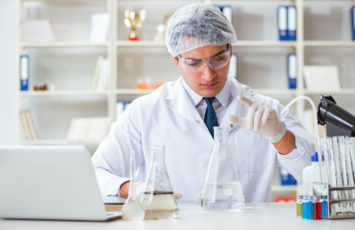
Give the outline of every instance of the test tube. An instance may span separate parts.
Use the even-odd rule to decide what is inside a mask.
[[[349,185],[351,186],[355,186],[355,143],[350,137],[346,137],[347,153],[347,160],[349,171],[348,170],[349,181]],[[353,189],[351,193],[350,192],[351,198],[351,199],[355,199],[355,190]],[[355,203],[352,203],[352,211],[354,215],[355,213]]]
[[[334,161],[335,156],[334,152],[332,139],[331,137],[327,137],[326,140],[326,144],[328,153],[329,167],[330,183],[329,183],[332,187],[336,187],[337,185],[336,175],[337,173],[335,165],[335,159]],[[330,207],[332,213],[340,213],[340,208],[339,204],[332,204]],[[331,195],[332,199],[338,200],[338,191],[332,191]]]
[[[320,144],[321,148],[324,158],[324,163],[323,163],[325,174],[325,183],[331,184],[331,176],[329,166],[330,168],[329,158],[329,154],[328,152],[326,139],[327,138],[324,137],[320,138]]]
[[[348,169],[346,159],[347,146],[345,141],[345,137],[343,136],[339,136],[338,139],[339,150],[339,154],[340,166],[342,174],[342,186],[348,187],[349,186],[348,175]],[[348,214],[352,212],[352,208],[350,204],[351,203],[346,203],[345,205],[344,203],[345,210],[344,210],[346,214]],[[350,195],[349,191],[343,191],[343,199],[348,200],[350,199]]]

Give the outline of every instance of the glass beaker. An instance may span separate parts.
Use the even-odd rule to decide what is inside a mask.
[[[129,194],[127,199],[126,199],[121,211],[122,211],[122,218],[125,220],[141,220],[143,219],[145,215],[144,210],[139,201],[137,197],[135,186],[135,178],[134,174],[135,166],[135,153],[134,151],[130,151],[130,179]]]
[[[151,146],[151,154],[152,160],[148,172],[145,185],[145,191],[142,198],[142,204],[145,211],[145,219],[168,219],[177,217],[178,213],[178,208],[173,190],[170,181],[166,167],[165,162],[165,148],[162,146]]]
[[[228,144],[228,133],[229,131],[227,127],[214,127],[214,144],[203,188],[200,199],[202,208],[210,209],[237,210],[244,208],[244,195],[239,180],[236,162],[233,158],[233,156]]]

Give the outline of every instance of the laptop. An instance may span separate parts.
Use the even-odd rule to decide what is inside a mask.
[[[0,218],[21,219],[73,220],[92,221],[105,221],[121,217],[121,212],[113,212],[107,213],[105,209],[91,161],[91,156],[88,150],[83,146],[0,146]]]

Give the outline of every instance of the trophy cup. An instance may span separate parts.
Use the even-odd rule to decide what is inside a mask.
[[[125,10],[124,13],[124,22],[126,26],[126,27],[130,29],[130,31],[128,39],[131,41],[138,41],[139,39],[137,35],[137,30],[142,24],[145,19],[146,13],[146,11],[142,9],[138,12],[133,11],[129,10]]]

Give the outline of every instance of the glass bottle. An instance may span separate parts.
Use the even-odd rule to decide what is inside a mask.
[[[145,184],[145,191],[142,198],[142,204],[145,211],[145,219],[168,219],[177,217],[178,213],[178,208],[173,190],[170,181],[166,167],[165,162],[165,148],[162,146],[151,146],[151,154],[152,160],[148,172]]]
[[[127,199],[126,199],[121,211],[122,211],[122,218],[125,220],[141,220],[144,218],[145,214],[144,210],[136,196],[135,181],[134,173],[135,167],[135,152],[131,150],[130,155],[130,181],[129,194]]]
[[[238,172],[236,162],[233,158],[233,154],[230,150],[228,143],[228,133],[229,131],[227,127],[214,127],[214,144],[203,188],[200,199],[202,207],[208,209],[238,210],[244,208],[244,197],[237,172]]]

